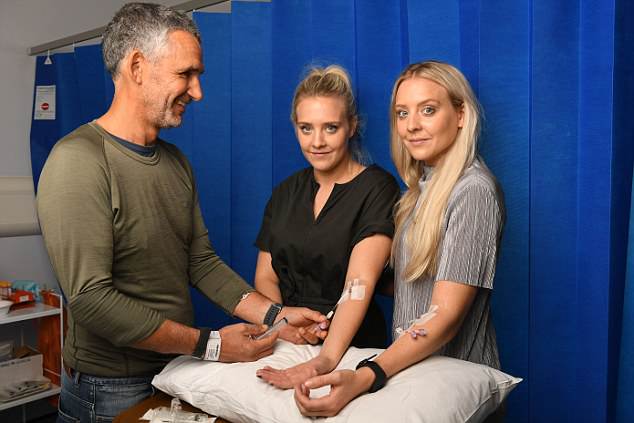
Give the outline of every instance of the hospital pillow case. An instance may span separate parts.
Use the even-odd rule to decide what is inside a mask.
[[[210,414],[218,416],[234,423],[247,423],[312,422],[316,420],[330,423],[341,422],[355,423],[396,422],[480,422],[493,412],[515,386],[522,380],[489,367],[447,357],[433,356],[403,371],[389,379],[385,387],[375,393],[362,395],[344,408],[338,416],[320,419],[313,419],[302,416],[295,405],[292,389],[280,390],[255,377],[256,370],[268,365],[277,368],[287,368],[310,359],[318,354],[320,346],[295,345],[279,340],[276,345],[275,353],[256,362],[231,364],[201,361],[189,356],[181,356],[170,362],[162,372],[153,379],[153,385],[164,392],[177,397]],[[338,369],[354,369],[359,361],[383,350],[377,349],[360,349],[351,347],[340,362]],[[321,396],[328,392],[329,386],[311,391],[311,396]]]

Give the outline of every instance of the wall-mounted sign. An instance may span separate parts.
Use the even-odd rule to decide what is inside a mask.
[[[56,92],[56,85],[40,85],[36,87],[35,99],[34,116],[34,120],[55,120],[56,116],[56,106],[55,102]]]

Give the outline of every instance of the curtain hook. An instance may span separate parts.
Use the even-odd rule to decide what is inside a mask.
[[[51,49],[47,50],[47,54],[46,58],[44,62],[45,65],[51,65],[52,63],[52,61],[50,55],[50,50]]]

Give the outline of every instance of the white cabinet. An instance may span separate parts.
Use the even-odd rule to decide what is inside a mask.
[[[35,306],[10,311],[7,315],[0,316],[0,325],[4,325],[42,317],[60,315],[60,345],[63,345],[63,302],[60,297],[60,307],[55,307],[36,302]],[[33,401],[52,396],[60,392],[60,387],[56,385],[52,384],[50,389],[11,401],[7,402],[0,402],[0,411],[5,410],[20,405],[26,404]],[[24,335],[21,328],[21,340],[24,344]],[[63,365],[59,368],[63,370]]]

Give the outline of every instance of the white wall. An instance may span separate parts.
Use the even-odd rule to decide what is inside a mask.
[[[34,80],[35,58],[27,54],[28,48],[105,25],[120,6],[129,1],[121,0],[0,0],[0,116],[0,176],[21,177],[31,177],[29,133],[30,129]],[[16,237],[0,237],[0,279],[33,279],[52,288],[56,283],[43,244],[41,235]],[[5,210],[5,217],[12,204],[0,204],[0,218]],[[157,2],[169,5],[179,4],[184,0],[166,0]],[[226,3],[209,9],[211,10],[227,10],[230,4]],[[30,209],[24,213],[33,213]]]
[[[2,98],[0,107],[0,176],[31,176],[29,139],[34,81],[35,59],[27,54],[28,48],[33,46],[104,25],[118,7],[126,2],[122,0],[101,1],[97,0],[2,0],[0,4],[0,91]],[[32,279],[51,287],[57,285],[41,237],[42,236],[0,237],[0,279]],[[0,214],[3,209],[11,208],[12,204],[2,204],[0,208]]]

